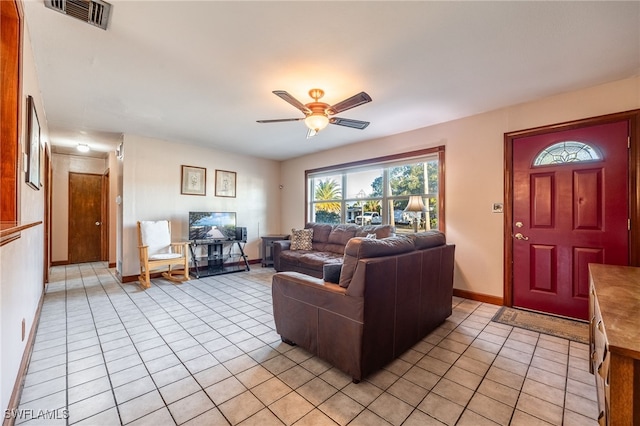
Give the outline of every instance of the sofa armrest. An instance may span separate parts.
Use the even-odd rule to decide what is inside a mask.
[[[362,321],[362,304],[363,298],[351,297],[346,297],[347,290],[336,284],[326,282],[319,278],[312,277],[298,272],[281,272],[275,274],[272,279],[272,291],[274,307],[274,313],[278,311],[277,307],[280,303],[282,299],[294,300],[299,303],[309,306],[313,306],[319,309],[327,311],[335,312],[347,318],[358,321]]]
[[[290,249],[291,241],[289,240],[279,240],[273,242],[272,248],[273,252],[273,257],[274,269],[277,271],[281,271],[280,259],[280,255],[282,251],[288,250]]]
[[[297,272],[289,271],[275,274],[272,278],[272,285],[294,286],[301,291],[322,292],[335,293],[341,295],[345,295],[347,291],[336,284],[324,281],[322,278],[318,278]],[[306,288],[305,291],[301,289]]]
[[[363,319],[364,311],[363,298],[345,296],[346,290],[336,284],[325,282],[321,279],[294,272],[280,272],[273,275],[272,288],[273,312],[276,331],[286,343],[293,343],[335,366],[356,380],[361,380],[362,376],[361,344],[364,327]]]

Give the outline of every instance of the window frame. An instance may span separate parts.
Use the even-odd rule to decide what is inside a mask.
[[[387,165],[406,160],[408,162],[413,158],[418,160],[422,157],[435,155],[438,161],[438,188],[437,197],[431,198],[437,198],[438,218],[438,230],[443,232],[446,228],[445,201],[445,146],[441,145],[436,147],[379,157],[339,164],[313,169],[305,170],[305,206],[304,213],[305,223],[309,222],[310,209],[312,202],[311,198],[310,175],[316,175],[322,173],[332,173],[330,172],[342,173],[346,170],[353,169],[362,169],[368,166],[373,168],[377,165],[384,169]],[[399,196],[383,197],[383,201],[406,197],[407,196]],[[346,178],[345,174],[341,183],[341,189],[344,191]],[[383,175],[383,180],[388,178],[386,171]],[[365,197],[365,202],[369,199]]]

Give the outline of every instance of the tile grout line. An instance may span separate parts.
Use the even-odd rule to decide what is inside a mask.
[[[147,319],[151,327],[155,330],[158,335],[165,343],[171,350],[172,352],[180,362],[180,363],[189,373],[193,377],[194,374],[190,371],[186,365],[184,365],[184,361],[176,354],[174,349],[171,346],[169,342],[167,342],[163,336],[158,330],[152,322]],[[161,286],[157,287],[166,295],[173,300],[179,304],[191,314],[195,316],[199,319],[204,322],[197,312],[196,313],[192,312],[190,308],[167,292],[165,288]],[[194,378],[196,382],[200,388],[205,394],[210,401],[214,404],[214,406],[227,421],[229,421],[224,414],[219,408],[219,407],[211,398],[206,391],[206,389],[202,386],[198,380]],[[158,306],[168,314],[173,320],[177,322],[171,313],[172,312],[162,307],[162,306],[156,299],[152,293],[147,296],[155,301]],[[123,287],[122,289],[126,295],[127,294],[129,298],[135,306],[139,308],[138,304]],[[195,339],[195,336],[181,325],[180,326],[184,332],[185,331],[191,337]],[[151,373],[146,369],[155,385],[157,390],[159,391],[159,389],[156,382]],[[180,399],[173,402],[174,403],[178,401],[188,397],[198,392],[200,392],[196,391],[189,395],[187,395]],[[218,365],[220,365],[226,369],[223,362],[217,359]],[[167,408],[169,404],[167,404],[164,398],[160,392],[159,392],[161,397]],[[231,377],[235,377],[236,374],[232,373],[227,369]],[[212,309],[201,302],[200,304],[210,309]],[[169,411],[171,415],[175,423],[175,419],[172,413]],[[211,354],[207,349],[207,352],[215,358],[215,355]],[[226,339],[225,335],[221,335],[221,337]],[[229,341],[232,345],[236,346],[233,342]],[[211,328],[212,331],[216,331],[212,326]],[[116,283],[120,285],[121,288],[123,284]],[[142,314],[146,316],[142,310],[141,312]],[[202,343],[198,342],[198,344],[202,346]],[[269,345],[268,343],[264,342],[265,345]],[[172,382],[167,384],[168,385],[176,382]],[[244,354],[248,355],[247,353],[243,351]],[[144,359],[142,364],[145,364]],[[183,289],[179,286],[180,290]],[[135,350],[139,353],[138,349]],[[160,407],[156,412],[161,409]],[[198,416],[204,413],[202,413],[197,415]],[[252,335],[252,337],[258,337]],[[238,357],[236,357],[230,359],[234,359]],[[174,286],[170,288],[175,288]],[[186,420],[189,421],[190,419]],[[215,297],[216,296],[210,296]],[[134,345],[135,347],[135,342]],[[246,389],[249,390],[251,389]]]
[[[192,393],[191,387],[185,392],[180,392],[180,399],[172,402],[172,404],[204,391],[204,397],[214,405],[208,408],[201,406],[204,412],[194,415],[187,422],[197,419],[204,420],[207,413],[215,408],[225,421],[238,420],[236,414],[240,414],[243,422],[260,420],[266,416],[289,424],[289,419],[277,417],[273,404],[293,394],[298,396],[310,404],[310,410],[291,423],[300,422],[315,412],[320,413],[312,415],[326,416],[333,422],[338,422],[340,414],[333,409],[327,410],[319,408],[338,394],[363,407],[346,423],[357,423],[368,417],[370,421],[375,418],[395,424],[401,424],[425,416],[435,418],[432,410],[421,411],[428,407],[418,408],[431,393],[438,395],[434,390],[455,367],[455,374],[447,379],[471,392],[454,423],[459,423],[470,418],[485,419],[498,422],[471,409],[470,405],[491,370],[495,369],[519,376],[522,369],[512,362],[527,365],[518,388],[513,388],[515,377],[503,376],[509,385],[501,385],[516,398],[513,407],[507,404],[511,410],[509,422],[513,421],[517,412],[518,403],[523,396],[525,385],[529,379],[537,389],[538,385],[546,386],[546,373],[561,376],[564,371],[564,382],[560,382],[560,378],[553,378],[552,384],[563,383],[564,396],[560,406],[546,399],[540,401],[560,407],[562,417],[560,425],[565,421],[565,415],[571,411],[572,418],[578,418],[573,411],[567,409],[567,401],[569,390],[569,375],[572,363],[577,370],[574,375],[580,383],[586,383],[586,378],[582,373],[584,348],[566,339],[559,341],[543,339],[543,334],[535,333],[535,344],[525,338],[513,339],[519,328],[511,326],[507,332],[489,328],[492,324],[489,305],[460,298],[454,298],[452,313],[448,320],[419,342],[427,345],[414,350],[405,357],[401,356],[393,360],[398,364],[383,367],[380,371],[387,371],[379,378],[364,379],[375,389],[376,396],[371,399],[372,393],[362,394],[364,399],[353,393],[348,383],[339,375],[322,376],[335,368],[318,369],[319,365],[311,364],[306,362],[317,358],[309,354],[305,357],[295,348],[286,348],[275,341],[271,342],[275,334],[272,314],[268,312],[268,299],[269,287],[265,280],[258,274],[254,277],[242,273],[243,277],[227,276],[216,279],[199,280],[192,286],[158,285],[155,292],[146,292],[140,295],[116,281],[111,270],[92,263],[88,271],[85,267],[64,269],[64,325],[65,339],[64,343],[65,355],[65,403],[68,408],[71,394],[69,386],[71,364],[80,368],[76,373],[95,367],[84,367],[92,364],[90,350],[73,356],[82,356],[71,362],[69,348],[73,347],[75,351],[83,351],[92,346],[84,326],[80,325],[70,328],[72,324],[80,324],[91,315],[93,331],[97,337],[102,363],[106,369],[111,393],[115,403],[116,412],[108,415],[118,414],[119,421],[122,425],[122,415],[119,404],[115,397],[115,391],[107,363],[106,345],[112,348],[113,356],[118,356],[117,350],[124,343],[133,350],[139,361],[131,359],[143,367],[147,377],[151,379],[155,389],[129,399],[127,402],[156,391],[159,395],[163,405],[155,410],[130,421],[137,421],[158,412],[168,413],[173,422],[177,423],[150,370],[140,354],[141,343],[156,339],[162,344],[148,348],[148,351],[161,346],[168,353],[158,358],[172,355],[179,366],[185,369],[187,376],[181,379],[175,380],[178,375],[166,375],[171,381],[163,386],[168,386],[190,377],[199,389]],[[188,348],[203,348],[202,354],[192,358],[211,357],[211,361],[225,369],[231,378],[238,380],[239,375],[257,366],[261,366],[269,372],[269,379],[256,382],[252,380],[239,382],[244,390],[217,405],[205,388],[187,366]],[[237,411],[229,411],[229,419],[220,409],[221,405],[245,393],[260,402],[260,408],[246,418],[243,414],[240,406]],[[315,379],[336,390],[316,404],[299,393],[301,388]],[[290,390],[285,394],[272,401],[268,398],[263,401],[258,395],[264,395],[263,391],[257,392],[260,386],[274,378]],[[294,379],[295,388],[280,376],[295,368],[300,368],[309,373],[309,379],[300,384]],[[207,343],[222,337],[233,351],[224,354],[225,362],[213,355],[217,349],[214,345],[209,349],[203,345]],[[405,377],[412,368],[423,370],[437,379],[428,389],[421,387],[430,383],[432,379],[425,377],[428,381],[421,380],[415,382]],[[275,373],[263,366],[264,362],[279,357],[291,364],[285,370]],[[402,421],[384,404],[393,404],[394,399],[389,398],[396,398],[410,408]],[[404,386],[418,386],[425,395],[416,403],[414,398],[402,397]],[[217,331],[219,327],[210,325],[210,321],[230,324],[223,327],[230,327],[212,340],[202,341],[196,337],[212,338],[203,334]],[[447,364],[435,365],[433,370],[417,364],[428,356]],[[590,389],[578,385],[573,389],[579,398],[591,400],[587,393]],[[529,352],[528,346],[532,347],[528,363],[522,363],[518,356],[520,352],[524,354]],[[489,391],[480,395],[498,403],[503,401],[494,398],[499,395]],[[484,370],[473,366],[474,361],[485,364],[490,355],[491,359]],[[198,369],[208,365],[209,359],[204,359],[194,366]],[[71,302],[75,292],[79,295],[83,293],[82,301]],[[34,374],[54,368],[38,364],[39,369]],[[528,410],[518,414],[542,419]],[[528,377],[534,362],[537,369],[535,377]],[[108,409],[93,414],[80,421],[84,423],[93,416],[105,413]],[[461,398],[451,399],[439,396],[453,405]],[[94,285],[94,279],[87,280],[89,271],[96,277],[95,282],[101,286]],[[135,320],[145,320],[144,326],[137,326]],[[103,309],[104,297],[109,299],[109,304]],[[124,320],[130,312],[135,317],[131,320]],[[54,342],[44,340],[45,348]],[[561,371],[559,369],[562,359],[566,363]],[[159,327],[156,326],[157,321],[167,321]],[[70,306],[74,311],[74,315],[68,316]],[[208,329],[203,332],[202,324],[209,325]],[[211,386],[222,381],[212,376],[215,381]],[[98,334],[98,330],[107,330],[106,334]],[[443,389],[448,395],[453,388]],[[145,306],[144,299],[153,302]],[[484,409],[479,409],[489,415],[494,415]],[[124,386],[139,379],[120,384]],[[205,371],[214,366],[209,366],[199,371]],[[74,271],[78,271],[80,277],[75,277]],[[85,378],[93,377],[90,371]],[[167,360],[167,366],[175,360]],[[505,363],[496,364],[504,358]],[[126,338],[127,342],[117,343]],[[55,332],[55,324],[50,330]],[[502,355],[502,350],[510,349]],[[159,369],[155,374],[167,369]],[[64,423],[69,426],[69,418]],[[237,360],[233,365],[227,363]],[[520,347],[519,343],[528,345]],[[420,379],[414,375],[413,380]],[[79,374],[81,380],[86,379]],[[129,334],[135,330],[135,335]],[[479,346],[473,346],[478,341]],[[473,347],[473,353],[468,351]],[[39,395],[36,400],[43,398]],[[112,362],[123,358],[116,358]],[[574,350],[575,356],[571,357]],[[385,398],[383,403],[381,397]]]
[[[312,372],[308,370],[298,362],[286,356],[286,352],[290,352],[295,349],[293,348],[281,353],[276,348],[271,348],[280,354],[275,357],[280,356],[285,356],[288,360],[293,361],[294,365],[287,369],[277,374],[274,373],[267,369],[272,376],[286,385],[291,391],[277,399],[273,401],[267,406],[255,393],[252,389],[247,387],[241,382],[243,386],[245,386],[247,392],[251,393],[254,397],[264,405],[264,409],[268,410],[277,418],[281,420],[277,415],[270,407],[272,405],[278,401],[293,393],[297,393],[297,389],[298,389],[311,381],[316,378],[321,380],[329,385],[333,387],[334,386],[327,382],[319,376]],[[287,383],[283,381],[277,376],[291,370],[298,366],[304,369],[314,376],[311,379],[300,385],[296,389],[292,388]],[[303,417],[315,409],[321,410],[310,401],[303,396],[299,395],[304,399],[312,405],[313,405],[313,409],[306,413]],[[262,409],[254,413],[242,421],[245,421],[255,416],[262,411]],[[265,342],[265,345],[269,346],[273,345]],[[251,357],[249,354],[243,351],[245,355]],[[237,395],[224,402],[226,402],[238,396]],[[313,356],[309,356],[311,357],[305,359],[305,361],[309,359],[313,358]],[[341,392],[338,388],[336,393]],[[254,388],[260,385],[261,384],[257,384]],[[272,379],[267,380],[261,383],[265,383],[265,382]],[[235,376],[236,374],[231,373]],[[232,342],[233,346],[235,344]],[[237,325],[236,323],[233,324]],[[257,364],[260,365],[260,363]],[[258,336],[253,336],[256,337]],[[234,359],[236,358],[231,358]],[[245,371],[247,370],[242,370]],[[330,370],[325,370],[328,371]]]
[[[68,349],[69,341],[69,328],[68,309],[68,305],[67,278],[67,270],[66,265],[64,269],[65,273],[65,284],[64,288],[65,292],[65,369],[66,373],[65,378],[65,407],[68,411],[65,421],[65,425],[69,426],[70,409],[69,408],[69,347]]]
[[[100,353],[106,373],[107,380],[109,381],[111,393],[120,422],[122,425],[122,419],[118,402],[116,398],[114,389],[109,372],[106,359],[104,355],[103,343],[102,343],[98,329],[99,328],[95,320],[94,310],[91,303],[90,295],[87,291],[87,287],[84,278],[82,267],[80,267],[80,278],[82,282],[82,287],[85,293],[89,310],[91,314],[96,332],[99,348],[100,346]],[[98,278],[92,263],[90,266],[91,270],[96,277]],[[107,409],[87,417],[88,419],[109,409]],[[82,421],[86,419],[81,419],[78,421]],[[111,304],[112,308],[113,304]]]
[[[168,412],[175,424],[178,424],[172,412],[168,408],[169,405],[160,391],[160,389],[148,367],[146,362],[142,357],[140,351],[131,337],[131,335],[125,324],[122,320],[122,317],[113,303],[111,296],[106,291],[105,293],[114,307],[114,311],[121,323],[127,335],[127,336],[135,350],[135,353],[139,356],[143,366],[149,377],[154,385],[155,389],[163,402],[164,406],[143,415],[128,422],[129,423],[138,420],[163,408],[166,408]],[[175,356],[179,359],[169,344],[158,331],[154,324],[151,322],[140,308],[138,304],[124,288],[122,283],[118,283],[114,278],[112,274],[110,273],[112,280],[112,284],[118,285],[121,291],[124,292],[136,308],[145,318],[149,324]],[[155,391],[151,390],[122,403],[123,404]],[[114,399],[118,407],[120,405],[115,396],[115,388],[111,382],[111,377],[110,379],[111,387],[114,394]],[[123,384],[117,387],[124,386],[135,381],[141,379],[137,379]],[[100,285],[104,288],[104,284],[100,280]],[[124,424],[121,417],[120,418],[120,423]],[[162,308],[165,311],[166,313],[166,309]],[[154,349],[153,347],[148,350]],[[106,367],[106,360],[105,365]],[[108,373],[108,366],[107,371]]]
[[[536,339],[536,343],[534,347],[533,352],[531,355],[531,359],[528,363],[523,382],[518,391],[518,394],[510,417],[509,424],[513,421],[514,416],[518,410],[518,403],[522,394],[522,390],[527,379],[527,376],[537,348],[537,346],[540,340],[540,333],[536,333],[537,335]],[[516,327],[512,327],[512,331],[509,333],[511,334]],[[536,416],[533,416],[543,421],[546,421]],[[531,414],[532,413],[526,413]]]

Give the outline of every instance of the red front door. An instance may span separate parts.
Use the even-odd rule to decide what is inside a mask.
[[[513,139],[513,306],[574,318],[588,319],[588,263],[628,264],[628,121],[618,122]]]

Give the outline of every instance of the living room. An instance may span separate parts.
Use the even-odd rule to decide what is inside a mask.
[[[546,91],[534,98],[439,123],[372,138],[342,146],[334,146],[284,159],[275,159],[231,151],[223,146],[207,147],[179,138],[161,138],[125,132],[113,145],[122,144],[122,160],[112,149],[101,163],[110,170],[111,194],[110,237],[108,263],[114,266],[119,276],[129,279],[139,273],[135,222],[142,219],[170,219],[175,235],[186,238],[188,212],[194,210],[236,211],[239,225],[247,227],[249,238],[245,249],[251,261],[260,259],[260,236],[287,232],[292,228],[302,228],[305,222],[305,171],[444,145],[446,154],[446,239],[456,244],[454,289],[500,304],[504,296],[504,215],[492,211],[493,204],[504,202],[505,133],[632,110],[640,109],[640,78],[637,68],[607,78]],[[2,353],[1,402],[8,406],[30,331],[37,320],[36,315],[42,294],[42,272],[46,267],[42,248],[47,237],[43,225],[37,225],[21,232],[21,238],[2,246],[0,254],[2,265]],[[42,137],[50,150],[55,138],[46,118],[53,113],[46,104],[40,86],[44,71],[36,66],[29,31],[25,31],[20,79],[22,87],[20,107],[22,118],[27,116],[25,96],[34,96]],[[50,261],[62,264],[66,261],[68,228],[66,214],[54,209],[66,206],[66,199],[56,198],[56,174],[81,169],[86,161],[95,169],[96,159],[86,160],[74,155],[76,169],[65,169],[68,155],[52,153],[51,159],[54,171],[53,214],[51,232],[54,241]],[[44,191],[31,188],[20,178],[19,201],[20,223],[32,223],[45,221]],[[205,198],[180,194],[182,165],[204,167],[207,173]],[[214,197],[215,170],[230,170],[237,173],[236,198]],[[269,91],[287,87],[272,87],[271,83],[259,95],[270,99],[273,109],[267,111],[277,117],[277,100]],[[303,124],[289,129],[290,133],[300,133],[298,144],[323,143],[321,138],[305,140]],[[370,91],[376,103],[375,88],[359,87],[343,94],[348,96],[361,89]],[[252,120],[264,118],[265,109],[257,109]],[[355,117],[368,118],[364,105]],[[628,43],[638,52],[638,37]],[[24,120],[19,134],[25,141]],[[335,126],[331,126],[322,137],[328,137]],[[283,115],[289,112],[283,102]]]

